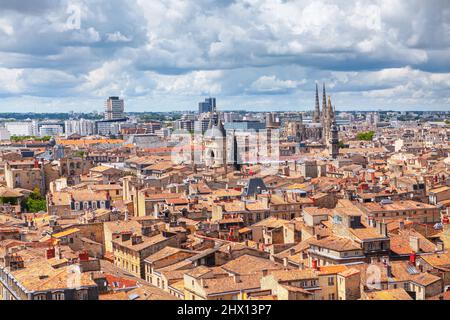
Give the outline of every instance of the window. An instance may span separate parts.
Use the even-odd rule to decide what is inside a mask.
[[[34,300],[46,300],[46,295],[44,294],[39,294],[34,296]]]
[[[76,293],[76,300],[88,300],[88,291],[84,289],[85,290],[78,290]]]
[[[53,292],[52,299],[55,300],[64,300],[65,298],[64,292],[55,292],[54,294]]]
[[[333,286],[334,284],[334,277],[329,277],[328,280],[328,284],[329,286]]]

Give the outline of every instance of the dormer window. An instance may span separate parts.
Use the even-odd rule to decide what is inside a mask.
[[[55,300],[65,300],[65,297],[64,292],[56,292],[52,294],[52,299]]]

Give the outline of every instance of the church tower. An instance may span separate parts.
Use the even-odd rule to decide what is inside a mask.
[[[331,129],[333,121],[334,115],[333,117],[333,112],[332,107],[333,109],[331,102],[331,98],[332,97],[328,96],[328,103],[326,109],[326,114],[324,127],[325,135],[324,135],[326,143],[331,139]]]
[[[208,129],[204,136],[205,158],[205,165],[209,167],[216,168],[223,166],[224,168],[225,175],[229,174],[228,173],[228,169],[227,140],[226,131],[221,120],[220,121],[220,116],[216,111],[211,115],[209,124]]]
[[[329,142],[329,146],[330,150],[329,149],[330,154],[333,159],[337,159],[339,155],[339,133],[337,125],[335,120],[334,118],[331,127],[331,138]]]
[[[323,141],[326,145],[328,137],[328,112],[326,95],[325,82],[323,85],[323,92],[322,111],[322,117],[321,121],[322,125],[322,137]]]
[[[313,117],[313,122],[315,123],[319,123],[321,118],[320,106],[319,99],[318,86],[316,82],[316,88],[315,105],[315,109]]]
[[[323,85],[323,93],[322,110],[322,117],[323,117],[322,121],[323,126],[325,123],[325,119],[327,115],[327,104],[326,95],[325,82]]]

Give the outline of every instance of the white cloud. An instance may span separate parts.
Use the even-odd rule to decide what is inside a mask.
[[[299,98],[311,95],[316,80],[326,81],[337,102],[358,108],[362,102],[382,107],[394,103],[405,103],[409,106],[419,106],[431,101],[437,107],[448,107],[450,62],[450,2],[443,0],[372,0],[352,2],[340,0],[238,0],[232,1],[192,0],[188,1],[166,0],[162,1],[80,0],[74,1],[82,10],[80,30],[64,29],[68,16],[67,7],[72,1],[46,0],[37,5],[32,1],[19,1],[6,0],[0,2],[0,67],[8,80],[0,80],[0,94],[16,95],[18,99],[25,95],[43,98],[67,95],[67,99],[103,98],[110,94],[124,95],[130,99],[138,99],[143,106],[146,98],[155,103],[154,97],[181,102],[205,95],[218,95],[226,102],[238,105],[240,100],[261,105],[291,105],[295,103],[312,104]]]
[[[306,82],[306,80],[299,81],[287,80],[279,80],[276,76],[263,76],[259,78],[251,84],[250,89],[252,91],[258,93],[275,94],[288,92],[297,88],[299,84],[302,84]]]
[[[23,82],[21,81],[21,77],[23,73],[23,70],[17,69],[12,69],[0,68],[0,94],[9,94],[20,93],[24,86]]]
[[[182,95],[194,95],[198,96],[207,95],[216,95],[220,94],[222,89],[219,81],[222,75],[222,71],[196,71],[188,74],[177,76],[156,76],[157,85],[156,90],[158,93]]]

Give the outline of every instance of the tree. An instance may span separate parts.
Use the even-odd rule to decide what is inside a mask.
[[[39,188],[35,188],[25,202],[25,207],[28,212],[32,213],[36,213],[42,211],[47,211],[46,200],[41,194]]]
[[[374,131],[370,131],[368,132],[362,132],[357,134],[357,139],[361,141],[372,141],[374,137],[375,133]]]
[[[347,146],[343,141],[339,141],[338,145],[340,149],[341,148],[342,149],[347,148]]]

